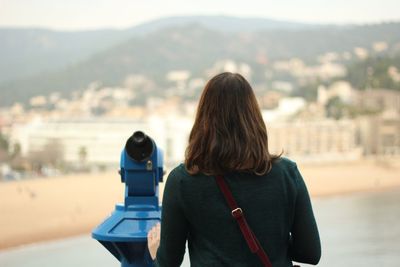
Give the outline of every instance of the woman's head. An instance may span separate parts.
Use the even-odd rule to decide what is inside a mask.
[[[222,174],[232,171],[240,170],[252,172],[258,174],[263,174],[269,171],[272,165],[272,161],[280,157],[269,154],[267,132],[254,92],[249,83],[239,74],[226,72],[217,75],[210,80],[206,85],[199,102],[196,118],[191,132],[189,138],[189,144],[186,150],[185,164],[189,173],[194,174],[200,172],[211,175]]]

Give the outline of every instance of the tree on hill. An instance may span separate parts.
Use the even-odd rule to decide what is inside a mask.
[[[384,56],[386,57],[378,57],[368,58],[365,60],[354,63],[348,67],[348,73],[344,80],[348,80],[352,85],[354,87],[358,89],[375,88],[382,88],[396,90],[400,90],[400,82],[396,81],[390,76],[389,69],[391,67],[395,67],[396,69],[400,69],[400,55],[392,57]]]

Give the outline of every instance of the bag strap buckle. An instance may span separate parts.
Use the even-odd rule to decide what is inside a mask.
[[[243,212],[241,208],[239,207],[231,211],[232,216],[236,219],[237,219],[243,216]]]

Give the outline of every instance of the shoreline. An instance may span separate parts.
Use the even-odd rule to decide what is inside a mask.
[[[367,189],[363,189],[338,193],[335,192],[323,194],[317,194],[311,195],[312,199],[312,203],[315,200],[326,199],[328,198],[343,197],[359,195],[367,194],[382,193],[387,192],[396,191],[400,190],[400,185],[396,185],[398,186],[382,187]]]
[[[60,234],[58,233],[53,235],[49,234],[44,237],[42,236],[38,239],[34,239],[30,242],[31,241],[26,240],[16,245],[5,246],[0,248],[0,253],[5,253],[10,252],[14,250],[22,249],[26,247],[33,247],[39,245],[44,245],[48,243],[56,242],[61,241],[68,239],[72,239],[82,237],[91,237],[91,231],[94,229],[92,228],[88,229],[84,229]],[[392,191],[400,190],[400,185],[396,187],[382,188],[376,190],[364,191],[358,191],[342,193],[336,193],[324,195],[319,195],[312,197],[318,200],[327,198],[345,196],[351,196],[355,194],[366,194],[383,192],[388,191]],[[97,241],[93,239],[94,243]]]
[[[123,202],[124,188],[116,171],[99,174],[81,174],[51,178],[44,178],[0,183],[0,251],[8,250],[26,245],[48,241],[83,235],[90,236],[91,230],[102,222],[113,210],[116,203]],[[337,197],[362,193],[381,192],[400,189],[400,164],[393,164],[388,167],[368,160],[361,160],[356,162],[314,165],[308,165],[298,164],[300,172],[304,179],[313,201],[329,197]],[[163,184],[160,184],[160,199],[162,198]]]

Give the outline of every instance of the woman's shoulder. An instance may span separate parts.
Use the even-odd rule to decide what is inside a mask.
[[[289,177],[291,181],[293,181],[296,185],[297,186],[301,185],[303,183],[302,181],[303,179],[301,174],[295,161],[285,157],[281,157],[280,159],[276,161],[277,169],[278,167],[281,171],[281,172],[285,177]]]
[[[190,178],[188,179],[202,177],[207,177],[210,175],[206,175],[200,172],[197,174],[190,174],[187,170],[184,163],[180,163],[180,164],[173,168],[171,171],[169,176],[179,177],[182,178]]]
[[[183,188],[190,191],[190,189],[195,189],[197,190],[203,186],[207,187],[210,181],[210,177],[200,173],[195,175],[189,174],[184,164],[182,163],[175,167],[170,171],[166,180],[165,181],[165,188],[170,188],[168,189],[174,188],[173,191],[180,190]]]
[[[173,168],[169,173],[168,178],[167,180],[174,181],[174,183],[176,183],[183,180],[185,178],[190,178],[192,175],[189,174],[186,169],[185,165],[182,163],[180,163],[180,164]]]
[[[284,177],[288,177],[297,184],[300,176],[301,176],[296,162],[286,157],[281,157],[274,162],[272,170],[276,169],[274,173],[279,173]]]
[[[283,169],[287,169],[289,170],[297,168],[297,166],[296,162],[286,157],[281,157],[275,161],[273,165]]]
[[[189,175],[187,171],[186,170],[185,165],[182,163],[180,163],[180,164],[174,167],[170,172],[168,177],[180,177]]]
[[[175,167],[171,170],[169,174],[168,179],[171,178],[175,180],[180,180],[185,178],[189,179],[196,178],[199,176],[208,176],[201,173],[195,174],[196,175],[189,174],[185,167],[184,163],[181,163]],[[286,157],[281,157],[276,160],[275,160],[273,164],[273,168],[281,169],[282,170],[286,170],[290,172],[297,169],[297,165],[296,162]]]

